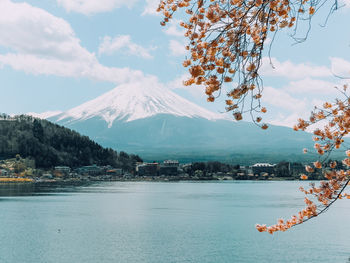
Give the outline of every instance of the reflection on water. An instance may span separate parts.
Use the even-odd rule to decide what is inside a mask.
[[[274,224],[279,217],[288,217],[304,207],[302,194],[298,191],[298,187],[306,182],[238,182],[233,181],[200,183],[184,182],[171,183],[151,182],[106,182],[75,184],[0,184],[0,263],[62,263],[66,262],[83,263],[227,263],[241,262],[254,263],[266,262],[270,263],[291,262],[346,262],[350,255],[350,217],[349,200],[340,200],[326,213],[309,222],[283,233],[276,233],[272,236],[255,230],[254,225],[258,223]]]
[[[35,191],[35,185],[30,183],[22,183],[24,184],[16,183],[9,183],[7,184],[0,184],[0,196],[21,196],[32,195]]]
[[[0,197],[13,196],[26,196],[47,195],[60,194],[79,191],[79,188],[86,187],[94,184],[85,182],[67,183],[60,183],[54,182],[56,183],[0,183]]]

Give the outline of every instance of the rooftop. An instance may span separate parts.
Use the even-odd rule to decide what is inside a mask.
[[[268,163],[257,163],[251,166],[254,167],[273,167],[276,166]]]

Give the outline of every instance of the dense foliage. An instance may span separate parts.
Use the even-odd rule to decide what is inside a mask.
[[[4,114],[0,116],[0,158],[11,158],[18,154],[25,158],[28,157],[33,158],[37,167],[44,168],[49,168],[54,166],[63,165],[75,167],[94,164],[99,165],[111,165],[114,167],[120,167],[127,171],[132,171],[135,162],[142,161],[140,157],[136,155],[130,155],[124,152],[118,153],[110,148],[106,149],[91,140],[87,136],[83,136],[74,131],[47,121],[38,119],[24,115],[11,117]]]
[[[338,9],[338,1],[296,0],[270,0],[266,1],[258,0],[253,1],[239,0],[161,0],[157,11],[163,13],[164,19],[160,24],[164,26],[180,9],[184,9],[189,16],[188,20],[181,21],[180,25],[186,29],[185,36],[190,42],[185,48],[190,51],[190,58],[185,60],[183,65],[189,68],[190,78],[183,83],[187,86],[194,84],[204,85],[208,101],[213,102],[220,93],[225,85],[230,88],[226,102],[228,112],[232,112],[235,120],[242,120],[244,113],[249,112],[254,122],[264,129],[268,128],[267,124],[260,124],[262,119],[260,113],[267,113],[266,108],[261,106],[260,99],[263,92],[263,82],[259,75],[259,70],[262,65],[267,36],[271,36],[273,40],[278,31],[284,28],[292,28],[292,36],[296,43],[305,41],[311,28],[311,18],[328,2],[332,3],[329,14]],[[346,157],[342,162],[347,169],[338,169],[337,162],[327,163],[330,153],[335,149],[339,149],[350,132],[350,97],[347,84],[339,91],[344,95],[344,99],[338,99],[334,102],[325,102],[321,108],[316,107],[308,120],[300,119],[293,129],[304,131],[313,127],[316,123],[323,128],[316,127],[314,131],[314,147],[319,157],[313,164],[305,167],[307,174],[301,175],[301,179],[307,179],[314,173],[315,169],[321,169],[327,181],[321,181],[317,188],[312,182],[309,189],[299,188],[304,193],[314,200],[305,197],[306,208],[300,211],[289,220],[279,219],[277,224],[269,227],[257,224],[256,228],[261,232],[273,233],[277,231],[284,231],[294,226],[302,223],[325,212],[335,201],[344,197],[350,199],[350,194],[343,193],[346,187],[350,182],[350,151],[347,146]],[[296,33],[304,22],[307,29],[305,37],[297,38]]]
[[[184,11],[187,15],[184,20],[179,23],[186,30],[184,35],[188,41],[186,48],[189,52],[189,56],[182,65],[189,68],[190,78],[183,83],[187,86],[195,84],[204,86],[208,101],[213,102],[222,91],[223,85],[228,88],[226,104],[226,110],[233,113],[235,120],[242,120],[244,113],[249,112],[253,120],[264,129],[268,128],[267,124],[259,124],[262,119],[261,114],[266,113],[266,108],[262,107],[260,99],[263,92],[263,81],[258,73],[263,61],[264,50],[268,36],[274,39],[277,32],[283,29],[290,29],[291,35],[296,42],[304,41],[307,36],[300,38],[296,37],[297,30],[305,25],[310,31],[311,27],[310,22],[316,11],[324,5],[326,1],[308,0],[271,0],[267,1],[257,0],[253,1],[237,0],[161,0],[157,10],[165,16],[160,25],[165,26],[175,15]],[[338,1],[334,1],[331,11],[338,9]]]

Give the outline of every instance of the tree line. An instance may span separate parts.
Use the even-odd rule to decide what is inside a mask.
[[[238,179],[246,179],[250,177],[244,176],[238,176],[242,173],[247,173],[247,169],[248,167],[237,164],[232,164],[224,163],[216,161],[209,161],[207,162],[193,162],[190,166],[184,167],[184,172],[188,173],[190,176],[194,176],[197,171],[201,171],[204,177],[210,174],[221,173],[229,173]],[[300,179],[300,175],[305,172],[305,164],[300,162],[295,162],[281,161],[276,164],[273,169],[270,173],[274,175],[274,177],[285,178],[289,178]],[[309,176],[309,180],[320,180],[324,179],[323,169],[315,169]],[[344,165],[340,162],[337,162],[336,169],[344,169]],[[329,164],[333,162],[333,159],[328,161]]]
[[[114,150],[110,148],[104,148],[87,137],[65,127],[43,120],[24,115],[12,117],[5,114],[0,114],[0,159],[12,158],[18,154],[25,158],[31,158],[35,160],[36,167],[41,168],[51,168],[55,166],[62,165],[72,167],[76,167],[95,164],[98,165],[110,165],[114,167],[121,168],[126,171],[132,171],[136,162],[143,161],[140,157],[136,155],[126,153],[122,151],[118,153]]]

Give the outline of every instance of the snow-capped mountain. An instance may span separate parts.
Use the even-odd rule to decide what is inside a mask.
[[[161,86],[157,82],[149,83],[136,82],[132,83],[123,84],[108,92],[92,100],[61,114],[57,114],[57,122],[78,122],[97,117],[103,119],[108,123],[108,127],[112,127],[114,121],[121,121],[128,122],[140,119],[148,118],[160,114],[165,114],[193,118],[203,118],[209,120],[226,119],[225,115],[209,111],[181,97],[172,91]]]
[[[158,160],[168,158],[176,158],[182,160],[192,160],[199,156],[203,159],[228,159],[232,161],[233,156],[238,160],[272,161],[269,157],[273,156],[274,160],[298,160],[303,147],[312,147],[311,135],[300,132],[296,133],[291,128],[271,126],[266,132],[250,122],[235,122],[224,114],[215,113],[207,110],[183,98],[154,81],[153,83],[136,82],[122,85],[92,100],[65,112],[51,115],[49,120],[75,130],[89,137],[106,147],[111,147],[118,151],[124,151],[138,154],[147,160]]]

